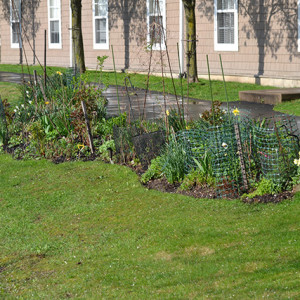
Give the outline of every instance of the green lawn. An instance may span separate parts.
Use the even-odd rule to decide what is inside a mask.
[[[294,100],[292,101],[286,101],[276,105],[274,108],[275,111],[279,111],[284,113],[291,114],[298,116],[300,116],[300,100]]]
[[[0,298],[49,299],[75,298],[110,299],[229,299],[260,299],[264,298],[279,299],[300,299],[300,274],[299,235],[300,193],[296,195],[294,201],[286,201],[277,205],[247,205],[239,201],[197,199],[147,190],[140,185],[136,174],[126,167],[95,162],[74,162],[57,165],[47,161],[16,161],[7,155],[0,155]]]
[[[11,104],[12,105],[16,105],[19,101],[21,95],[21,91],[19,85],[17,84],[4,82],[0,82],[0,96],[4,101],[4,99],[8,99]]]

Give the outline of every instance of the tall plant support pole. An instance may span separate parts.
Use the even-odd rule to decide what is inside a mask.
[[[210,73],[210,69],[208,55],[206,55],[207,64],[208,72],[209,82],[210,90],[211,98],[212,108],[213,122],[214,127],[215,125],[215,115],[214,102],[212,88],[211,78]]]
[[[182,78],[182,74],[180,74],[180,85],[181,90],[182,106],[182,114],[184,120],[184,96],[183,89]],[[177,42],[177,44],[178,60],[180,73],[181,73],[181,64],[180,60],[181,62],[180,56],[179,45]]]
[[[237,123],[238,124],[234,124],[235,138],[236,136],[237,146],[237,152],[239,159],[240,163],[241,171],[243,182],[243,188],[245,192],[248,191],[249,187],[248,182],[245,165],[241,140],[239,124]],[[237,185],[238,187],[238,182]],[[237,178],[236,179],[237,181]]]
[[[46,66],[47,50],[47,30],[45,30],[44,33],[44,85],[46,89],[46,83],[47,75]]]
[[[118,86],[117,76],[115,63],[115,59],[114,54],[113,45],[111,45],[112,53],[113,62],[114,70],[115,78],[116,86],[117,96],[118,106],[119,114],[121,114],[120,103],[119,97]]]
[[[143,106],[143,110],[142,117],[144,119],[146,115],[146,106],[147,96],[149,88],[150,75],[151,69],[152,60],[153,50],[153,46],[151,42],[150,53],[150,57],[148,69],[147,78],[146,86],[145,95]]]
[[[222,75],[224,87],[225,93],[227,104],[227,111],[229,114],[229,100],[228,96],[226,83],[225,78],[223,66],[222,61],[221,54],[219,54],[220,63],[222,72]]]
[[[3,141],[4,146],[7,146],[8,138],[8,129],[6,117],[5,110],[2,100],[1,95],[0,98],[0,119],[2,119],[3,124],[5,128],[6,133],[5,136],[4,140]]]
[[[94,154],[95,150],[94,149],[93,140],[91,130],[88,116],[85,103],[84,101],[81,101],[82,108],[84,115],[87,131],[89,142],[90,149],[92,154]]]
[[[163,42],[165,47],[165,51],[167,58],[169,68],[172,82],[174,92],[177,106],[178,112],[180,116],[181,117],[182,117],[181,110],[178,99],[173,75],[170,58],[168,48],[167,42],[166,40],[165,29],[162,25],[161,29]],[[155,4],[157,6],[157,10],[160,11],[159,0],[154,0],[156,1]],[[162,43],[160,43],[160,48],[162,52]],[[163,67],[163,61],[162,63],[162,69]]]
[[[20,15],[18,16],[19,20],[19,40],[20,56],[20,63],[22,66],[23,62],[23,51],[22,34],[22,22],[21,15],[22,7],[22,3],[20,0],[19,5],[19,9]]]
[[[160,45],[160,51],[161,67],[162,80],[163,90],[164,106],[164,111],[165,123],[167,131],[167,136],[169,132],[169,125],[167,113],[167,106],[166,101],[165,88],[164,71],[163,57],[161,43]]]

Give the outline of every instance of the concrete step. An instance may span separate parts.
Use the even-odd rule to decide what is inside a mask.
[[[300,99],[300,88],[287,88],[285,89],[276,89],[262,90],[258,90],[240,91],[239,93],[239,97],[241,101],[253,102],[257,103],[270,104],[274,105],[280,103],[284,101],[291,100]]]

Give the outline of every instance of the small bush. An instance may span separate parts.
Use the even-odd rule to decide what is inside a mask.
[[[151,160],[151,163],[147,170],[141,177],[141,181],[144,185],[152,179],[155,179],[161,177],[162,175],[162,158],[159,156],[154,159]]]

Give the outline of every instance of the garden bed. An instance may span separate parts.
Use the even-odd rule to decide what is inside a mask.
[[[107,101],[102,94],[102,90],[94,86],[88,86],[79,78],[57,72],[45,83],[41,82],[37,84],[29,83],[23,86],[24,96],[19,105],[12,108],[7,100],[0,101],[0,145],[17,159],[36,159],[45,158],[57,163],[77,160],[86,161],[98,159],[108,162],[130,166],[140,175],[140,180],[147,188],[192,196],[198,198],[224,198],[233,199],[242,197],[243,201],[249,203],[258,203],[279,202],[292,196],[291,192],[284,192],[300,182],[300,156],[299,130],[294,119],[287,116],[261,120],[254,120],[238,110],[222,110],[220,102],[213,101],[211,109],[195,120],[187,121],[180,106],[168,110],[162,107],[160,120],[148,120],[144,118],[134,121],[124,113],[114,117],[108,117],[106,110]]]
[[[195,198],[216,199],[218,198],[218,194],[215,188],[207,186],[194,186],[188,190],[181,190],[179,183],[170,184],[165,178],[160,178],[162,179],[158,179],[150,180],[145,186],[146,188],[156,190],[163,192],[179,194],[190,196]],[[279,203],[285,200],[292,200],[294,195],[293,191],[284,191],[284,192],[273,194],[268,194],[260,196],[256,196],[252,198],[248,197],[243,198],[242,201],[249,204],[264,203]],[[226,198],[229,200],[234,198]]]

